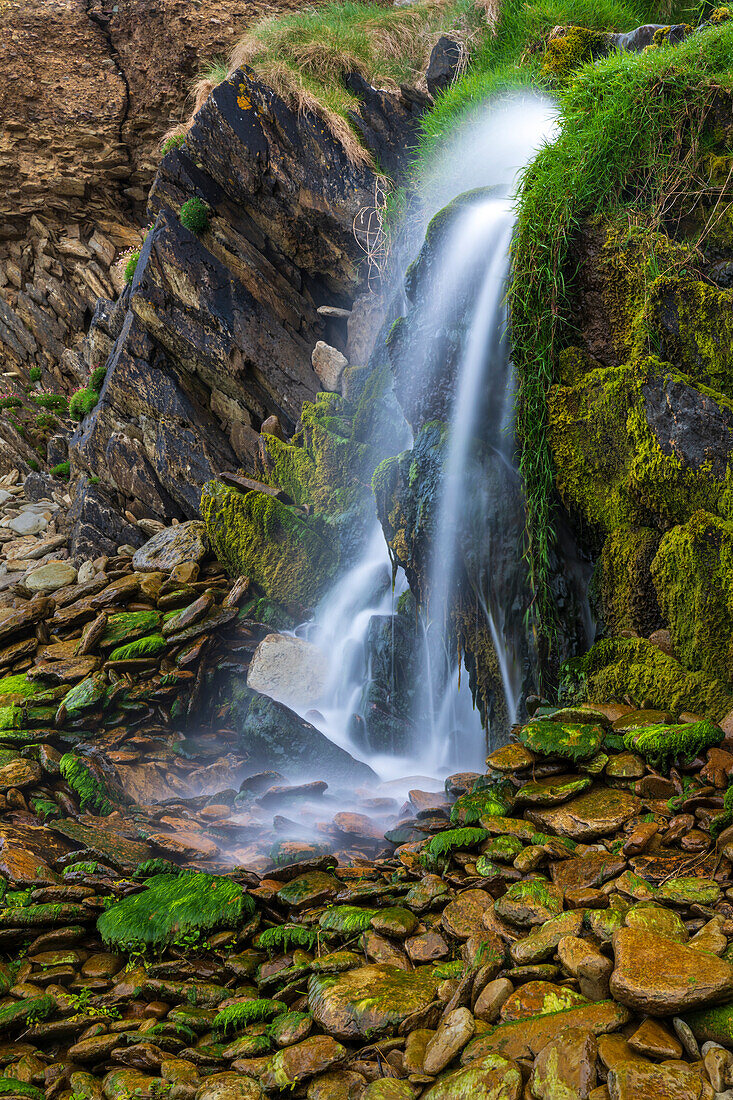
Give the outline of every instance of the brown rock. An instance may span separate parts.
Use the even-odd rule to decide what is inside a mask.
[[[587,841],[617,832],[627,820],[639,812],[641,807],[640,799],[626,791],[599,787],[559,807],[545,810],[528,810],[525,816],[544,830],[579,841]]]
[[[733,965],[722,960],[648,931],[632,928],[623,928],[616,932],[613,939],[615,964],[610,983],[611,992],[616,1000],[629,1007],[653,1016],[674,1015],[700,1006],[720,1003],[733,998]]]
[[[464,940],[483,929],[482,917],[485,910],[493,905],[493,899],[487,892],[477,889],[470,889],[464,891],[446,906],[442,914],[442,926],[452,936],[457,939]]]
[[[530,1081],[530,1091],[537,1100],[557,1100],[564,1096],[587,1100],[596,1084],[597,1039],[593,1032],[578,1028],[563,1028],[557,1037],[549,1042],[537,1056]]]
[[[665,1027],[655,1019],[647,1018],[628,1039],[629,1048],[637,1053],[653,1059],[678,1059],[682,1057],[683,1049],[678,1039]]]
[[[588,941],[575,936],[566,936],[558,942],[558,955],[565,970],[579,981],[581,994],[591,1001],[603,1001],[609,998],[609,981],[613,968],[613,963]]]

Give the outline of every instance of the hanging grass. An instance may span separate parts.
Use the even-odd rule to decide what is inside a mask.
[[[161,874],[148,879],[145,890],[114,905],[100,916],[97,927],[101,937],[109,946],[129,951],[150,948],[158,949],[192,932],[207,933],[218,928],[234,928],[254,913],[254,902],[241,886],[227,878],[201,873],[187,872],[179,875]]]
[[[284,1002],[267,999],[257,999],[244,1001],[231,1005],[219,1011],[214,1019],[212,1027],[215,1037],[220,1038],[233,1035],[245,1028],[253,1024],[272,1020],[288,1012],[288,1007]]]
[[[354,906],[342,905],[344,906],[335,906],[325,911],[319,919],[320,928],[325,931],[351,935],[357,934],[369,929],[373,918],[379,910],[362,908]]]
[[[568,249],[583,220],[591,215],[627,212],[630,220],[650,232],[659,228],[675,203],[699,201],[704,193],[714,194],[700,165],[706,149],[705,137],[719,93],[733,86],[730,58],[733,45],[733,25],[723,24],[691,36],[680,45],[631,55],[615,54],[582,70],[561,94],[561,133],[555,142],[541,151],[525,175],[520,194],[519,215],[513,253],[513,281],[509,292],[514,358],[518,380],[518,433],[521,441],[520,466],[527,500],[526,549],[533,595],[532,620],[540,635],[550,644],[556,633],[557,615],[550,589],[550,561],[555,535],[552,518],[554,471],[548,440],[547,394],[555,379],[555,367],[569,313]]]
[[[265,930],[258,935],[255,945],[260,949],[267,950],[270,954],[275,953],[287,954],[294,947],[312,951],[318,943],[318,928],[314,926],[309,926],[290,924],[283,924]]]

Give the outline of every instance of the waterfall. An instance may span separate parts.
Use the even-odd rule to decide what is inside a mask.
[[[331,739],[370,764],[384,780],[414,771],[440,778],[450,770],[480,768],[486,751],[486,730],[472,702],[465,670],[447,642],[452,594],[468,554],[475,566],[472,596],[490,632],[501,682],[503,725],[513,722],[518,713],[523,671],[516,621],[524,583],[519,534],[507,549],[507,532],[522,531],[522,501],[514,452],[514,383],[507,336],[505,297],[515,213],[512,198],[518,173],[555,128],[553,106],[538,97],[518,95],[472,115],[450,146],[426,168],[419,183],[419,214],[402,234],[412,258],[419,252],[429,218],[453,199],[477,188],[487,189],[460,202],[433,262],[439,274],[430,280],[431,294],[413,304],[407,351],[410,384],[430,401],[432,391],[443,393],[444,430],[433,534],[414,640],[409,648],[411,714],[399,713],[405,732],[392,747],[370,741],[368,700],[374,673],[375,632],[398,623],[395,611],[408,583],[400,568],[394,576],[385,541],[376,517],[361,558],[342,576],[317,610],[314,620],[298,631],[320,647],[329,659],[329,684],[318,709],[304,714]],[[439,374],[445,367],[444,347],[455,344],[455,328],[462,330],[447,392]],[[481,537],[466,546],[467,515]],[[404,440],[395,440],[394,454],[411,444],[408,431]],[[409,416],[415,436],[421,426]]]

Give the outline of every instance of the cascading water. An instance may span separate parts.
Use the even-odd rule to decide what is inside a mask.
[[[369,689],[374,678],[374,631],[395,626],[397,601],[408,586],[401,568],[394,577],[382,530],[376,520],[361,558],[337,583],[302,632],[329,656],[329,682],[318,710],[306,715],[331,739],[370,764],[384,780],[415,771],[438,777],[452,768],[479,768],[486,751],[486,731],[465,680],[459,691],[462,667],[449,641],[452,597],[460,575],[490,631],[503,699],[494,708],[497,726],[507,727],[517,716],[523,677],[523,659],[516,627],[525,581],[521,560],[522,501],[514,459],[514,388],[506,332],[505,296],[514,213],[511,197],[518,173],[555,128],[552,105],[536,97],[518,96],[471,118],[447,151],[427,169],[420,184],[419,214],[404,231],[402,252],[417,252],[432,214],[471,188],[491,189],[460,199],[438,253],[430,259],[439,274],[430,281],[431,292],[413,304],[407,347],[401,354],[413,395],[441,393],[443,429],[439,478],[427,566],[419,594],[420,612],[409,663],[411,714],[400,714],[404,732],[389,746],[372,744],[367,730]],[[429,414],[406,415],[415,436]],[[405,439],[395,439],[394,454],[410,443],[408,430]],[[440,375],[449,359],[451,368],[448,384]]]

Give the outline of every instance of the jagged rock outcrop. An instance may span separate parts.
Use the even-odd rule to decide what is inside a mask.
[[[259,428],[268,417],[276,416],[287,434],[294,432],[304,402],[314,399],[321,386],[311,364],[312,348],[321,337],[344,348],[345,327],[317,312],[318,305],[349,305],[359,289],[363,252],[354,235],[354,220],[373,205],[374,171],[350,160],[345,149],[314,116],[291,109],[250,71],[240,71],[218,86],[198,113],[184,145],[165,156],[150,196],[149,213],[155,221],[142,249],[133,280],[115,305],[100,309],[86,343],[112,347],[100,400],[69,446],[73,477],[80,473],[96,478],[120,512],[128,511],[136,517],[195,517],[202,485],[223,470],[241,465],[252,469],[259,457]],[[390,147],[393,164],[406,163],[422,105],[421,99],[370,91],[364,95],[362,115],[365,139],[373,132],[379,151]],[[192,196],[206,203],[209,213],[207,227],[195,235],[178,221],[182,204]]]

